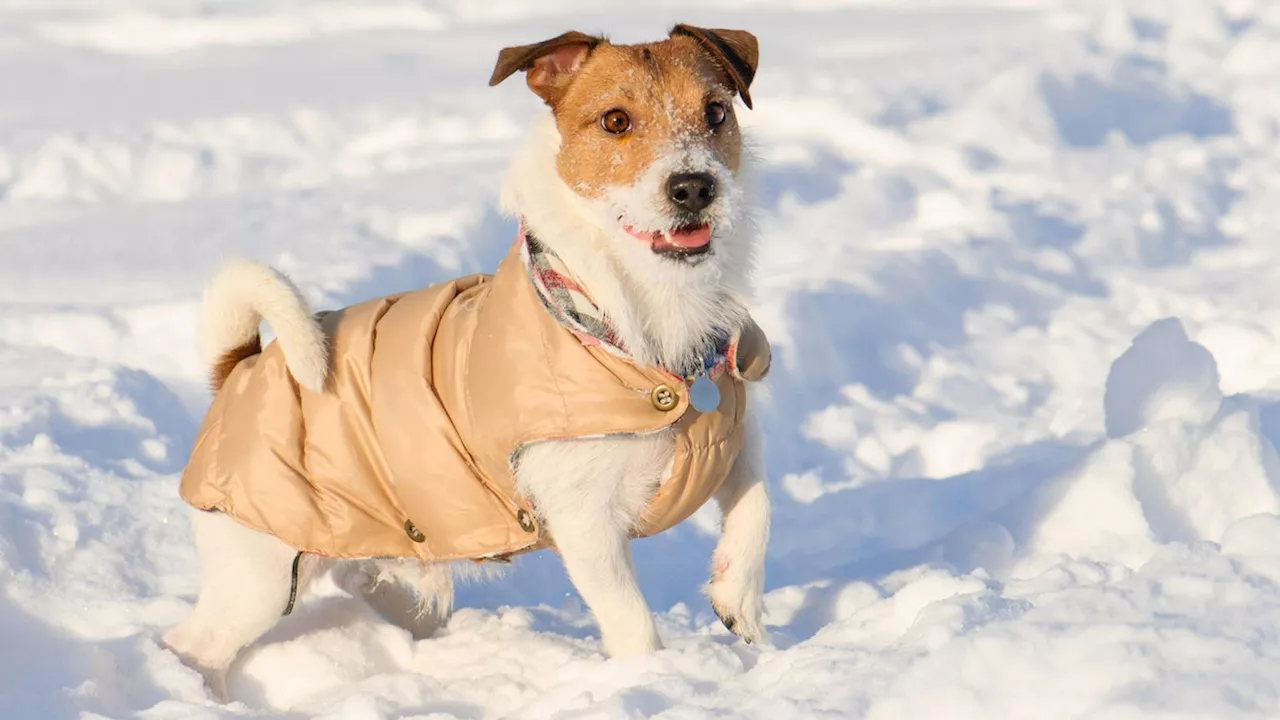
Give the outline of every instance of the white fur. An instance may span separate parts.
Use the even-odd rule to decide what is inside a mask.
[[[409,559],[372,560],[331,562],[337,584],[354,596],[361,597],[388,621],[404,626],[416,639],[427,638],[446,621],[452,610],[454,587],[453,569],[447,563],[425,564]]]
[[[327,339],[297,287],[282,273],[258,263],[237,259],[224,266],[206,286],[203,299],[204,315],[199,338],[203,357],[209,366],[216,364],[225,352],[252,340],[259,332],[259,325],[265,319],[281,344],[289,371],[299,385],[315,392],[322,391],[328,372]]]
[[[549,115],[539,120],[514,158],[503,192],[503,207],[524,219],[531,231],[558,254],[617,328],[626,347],[641,362],[674,366],[698,349],[710,329],[739,327],[744,317],[752,252],[752,228],[738,178],[706,152],[674,147],[632,187],[612,190],[602,199],[587,200],[565,185],[554,168],[560,138]],[[517,487],[532,499],[564,560],[569,576],[598,621],[605,649],[612,657],[648,652],[662,647],[651,613],[636,580],[628,539],[650,497],[670,472],[676,447],[670,430],[647,435],[543,442],[521,448],[515,463]],[[281,542],[215,515],[197,513],[197,538],[206,564],[205,583],[194,616],[165,639],[182,656],[215,676],[224,670],[236,651],[265,632],[283,604],[281,588],[291,555]],[[716,498],[722,512],[723,529],[706,592],[718,614],[733,621],[735,632],[748,641],[764,641],[762,593],[770,514],[758,431],[750,419],[745,448]],[[417,635],[427,631],[424,618],[439,619],[448,613],[457,566],[424,566],[411,561],[370,560],[340,563],[336,570],[339,583],[365,598],[384,615],[395,615]],[[660,257],[623,230],[618,218],[659,228],[665,220],[658,195],[667,175],[677,170],[715,173],[719,190],[712,217],[713,252],[694,265]],[[222,311],[213,332],[219,347],[247,333],[245,315]],[[314,362],[315,347],[296,340],[283,346],[288,361]],[[278,290],[287,286],[263,282],[241,284],[242,292],[261,294],[264,284]],[[279,317],[296,321],[299,316],[280,311]],[[217,294],[216,301],[234,307],[234,303]],[[252,307],[281,307],[264,302]]]
[[[502,192],[503,209],[523,217],[535,234],[559,255],[613,324],[629,350],[639,362],[675,367],[700,345],[708,329],[740,327],[745,314],[754,249],[752,220],[741,198],[740,181],[707,154],[673,148],[631,187],[614,189],[598,200],[587,200],[566,185],[556,171],[555,158],[561,138],[549,113],[536,121],[523,146],[516,152]],[[626,221],[651,225],[647,229],[660,229],[666,220],[658,209],[666,175],[677,169],[710,171],[717,176],[720,196],[712,206],[712,256],[690,266],[654,254],[648,246],[623,230]],[[733,203],[732,213],[723,212]]]
[[[743,448],[729,477],[715,497],[722,514],[722,536],[713,554],[712,577],[706,588],[706,593],[718,614],[735,618],[736,624],[733,629],[740,637],[759,642],[766,642],[767,638],[762,619],[763,609],[764,563],[769,537],[771,513],[764,469],[764,442],[758,421],[749,415]]]
[[[661,647],[654,622],[636,580],[629,548],[629,533],[648,500],[669,471],[674,455],[674,442],[669,431],[642,437],[543,442],[526,448],[519,456],[517,471],[518,490],[532,497],[555,540],[572,582],[597,619],[606,651],[614,657],[651,651]]]
[[[257,639],[278,621],[288,602],[292,567],[296,551],[275,537],[249,528],[220,513],[192,510],[193,531],[202,566],[201,592],[196,607],[186,621],[166,634],[163,642],[185,660],[203,672],[212,689],[222,699],[226,699],[225,672],[240,650]],[[312,573],[307,571],[298,584],[300,589]]]

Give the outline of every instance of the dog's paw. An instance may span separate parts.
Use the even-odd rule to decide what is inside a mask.
[[[713,610],[727,629],[748,644],[768,644],[768,636],[762,621],[762,614],[757,607],[752,607],[753,603],[746,603],[735,609],[712,601]]]
[[[662,650],[664,646],[660,639],[654,626],[650,623],[621,631],[616,629],[611,632],[602,632],[602,639],[606,654],[612,658],[622,658],[638,656]]]
[[[221,704],[230,704],[233,700],[230,690],[227,675],[226,669],[218,671],[206,671],[202,672],[205,678],[207,687],[209,688],[211,697],[217,702]]]
[[[714,577],[708,585],[706,591],[713,610],[727,629],[749,644],[768,644],[768,636],[763,623],[763,596],[761,584],[736,576],[731,572],[723,572]]]
[[[169,639],[176,634],[172,632],[162,640],[161,645],[174,654],[187,667],[200,675],[209,694],[210,699],[219,704],[227,704],[232,701],[227,678],[227,668],[216,669],[203,666],[190,653],[181,651],[175,648]]]

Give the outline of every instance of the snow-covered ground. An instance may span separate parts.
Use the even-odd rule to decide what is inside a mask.
[[[1280,237],[1280,4],[1270,0],[839,0],[660,2],[476,0],[0,0],[0,718],[635,718],[1235,718],[1280,716]],[[234,667],[231,705],[221,705],[156,639],[191,608],[198,569],[176,479],[207,398],[193,338],[200,284],[224,258],[245,254],[288,270],[317,305],[330,307],[493,266],[515,231],[494,205],[506,155],[540,106],[520,85],[485,86],[497,49],[577,28],[631,41],[657,38],[675,21],[753,30],[762,43],[755,112],[743,112],[762,160],[758,195],[766,210],[756,314],[777,345],[767,418],[776,513],[766,596],[773,647],[736,645],[699,595],[716,526],[710,512],[637,547],[639,574],[669,649],[638,660],[604,660],[596,630],[552,554],[524,557],[501,583],[466,588],[449,629],[420,643],[333,588],[299,607]]]

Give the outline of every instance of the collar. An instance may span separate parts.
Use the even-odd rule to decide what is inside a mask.
[[[599,347],[628,360],[635,360],[625,346],[612,323],[568,269],[561,258],[532,234],[521,220],[518,241],[526,270],[540,300],[550,314],[585,345]],[[670,372],[689,381],[702,374],[708,374],[721,365],[726,364],[732,337],[728,331],[716,330],[707,336],[698,352],[692,354],[676,368],[665,368]]]

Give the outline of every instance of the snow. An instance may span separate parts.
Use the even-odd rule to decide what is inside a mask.
[[[361,4],[294,0],[0,0],[0,670],[0,718],[544,718],[723,717],[1002,718],[1273,717],[1280,714],[1280,285],[1280,95],[1280,5],[1264,0],[720,0],[689,12],[681,2],[386,0]],[[417,642],[329,583],[241,658],[229,679],[234,703],[221,706],[157,638],[189,611],[197,589],[197,563],[176,480],[208,397],[195,334],[201,285],[224,260],[244,255],[286,270],[314,304],[330,307],[494,266],[516,230],[495,208],[504,161],[540,106],[519,84],[484,86],[497,49],[578,27],[626,41],[654,38],[675,21],[752,29],[762,41],[754,111],[741,113],[754,138],[763,242],[755,314],[776,344],[765,417],[775,511],[766,600],[771,647],[735,644],[699,594],[716,528],[710,509],[668,534],[636,543],[638,573],[668,649],[640,659],[604,659],[595,626],[550,553],[521,558],[503,580],[463,588],[453,622],[436,637]]]

